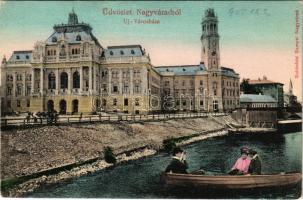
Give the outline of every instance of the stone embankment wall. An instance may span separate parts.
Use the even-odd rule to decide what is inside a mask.
[[[29,129],[2,131],[1,136],[1,180],[13,177],[33,174],[37,172],[91,159],[103,156],[103,148],[107,146],[111,146],[116,154],[121,153],[146,146],[150,149],[158,149],[162,147],[163,140],[167,139],[193,135],[194,134],[217,130],[224,128],[223,124],[209,118],[196,118],[192,119],[176,119],[164,121],[139,123],[93,124],[79,125],[75,124],[68,126],[52,126],[40,127]],[[231,118],[227,116],[216,118],[223,123]]]

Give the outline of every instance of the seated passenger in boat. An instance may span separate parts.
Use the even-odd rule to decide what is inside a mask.
[[[234,175],[243,175],[248,173],[249,166],[251,161],[249,157],[248,158],[249,150],[247,147],[243,147],[240,149],[241,155],[241,156],[236,162],[229,173],[227,174]]]
[[[187,172],[186,170],[188,167],[186,160],[186,152],[181,149],[182,148],[177,147],[173,149],[173,155],[172,159],[170,163],[167,167],[165,171],[167,173],[174,173],[187,174]]]
[[[251,158],[251,160],[248,171],[248,174],[255,175],[260,175],[261,173],[261,161],[256,151],[254,150],[249,150],[249,154]]]

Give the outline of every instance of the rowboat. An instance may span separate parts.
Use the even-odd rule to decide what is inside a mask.
[[[295,185],[301,182],[301,177],[302,179],[301,173],[286,173],[267,175],[247,175],[249,176],[241,175],[236,176],[226,175],[207,175],[185,174],[163,173],[161,178],[165,185],[170,186],[186,186],[202,188],[228,189],[248,189],[261,188],[282,187]]]

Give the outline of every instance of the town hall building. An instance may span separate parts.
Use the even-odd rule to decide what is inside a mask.
[[[213,9],[207,9],[202,20],[201,53],[201,62],[197,65],[167,66],[153,66],[149,56],[141,45],[131,45],[109,46],[105,49],[93,34],[91,25],[84,23],[80,23],[74,11],[69,14],[68,23],[55,25],[52,33],[44,42],[36,42],[33,50],[15,51],[8,60],[4,57],[1,66],[1,75],[3,91],[2,100],[2,113],[17,112],[38,112],[57,111],[63,114],[84,113],[93,113],[101,111],[110,112],[139,113],[149,113],[165,111],[229,111],[239,107],[239,75],[233,69],[220,66],[220,56],[218,26],[218,19]]]

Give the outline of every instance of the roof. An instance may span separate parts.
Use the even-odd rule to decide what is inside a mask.
[[[93,35],[84,31],[80,31],[82,32],[74,32],[64,33],[64,37],[67,41],[69,43],[81,43],[82,40],[83,41],[87,41],[94,40],[92,36]],[[60,39],[63,35],[63,33],[54,32],[46,41],[47,44],[57,44],[57,41],[53,41],[53,37],[54,39],[56,36],[56,40],[60,40]],[[80,41],[78,41],[76,40],[77,36],[79,36],[81,37],[81,41]]]
[[[142,50],[142,46],[140,45],[119,45],[117,46],[110,46],[106,47],[109,49],[124,48],[141,48]]]
[[[243,103],[277,103],[277,100],[276,100],[270,96],[268,95],[249,94],[241,94],[240,97],[240,102]]]
[[[269,80],[261,79],[263,80],[248,80],[248,83],[252,85],[256,85],[261,84],[259,85],[264,84],[279,84],[284,85],[282,83],[276,82]]]
[[[101,47],[101,46],[99,42],[96,37],[92,34],[92,29],[90,25],[82,22],[80,24],[78,21],[77,15],[76,15],[73,10],[69,15],[69,17],[68,24],[63,24],[54,25],[53,30],[54,28],[54,31],[50,37],[46,40],[46,43],[50,45],[55,44],[62,38],[66,39],[68,43],[81,43],[81,41],[89,40],[87,41],[93,40],[97,45]],[[81,38],[81,40],[77,41],[76,38],[79,35]],[[56,38],[54,42],[53,39]]]
[[[170,66],[159,66],[155,67],[155,70],[161,74],[169,72],[174,73],[174,75],[194,75],[198,72],[206,72],[206,70],[204,64],[199,64],[201,65],[188,65]]]
[[[239,74],[234,71],[234,69],[226,67],[221,66],[222,73],[223,75],[232,77],[239,78]]]
[[[118,46],[108,46],[108,47],[104,52],[104,56],[108,58],[109,57],[128,57],[141,56],[145,55],[145,51],[143,50],[142,49],[141,45],[122,45]]]
[[[23,50],[19,51],[14,51],[12,55],[9,59],[8,62],[26,61],[31,61],[32,53],[32,51],[30,50]]]

